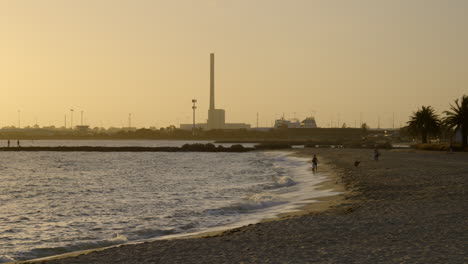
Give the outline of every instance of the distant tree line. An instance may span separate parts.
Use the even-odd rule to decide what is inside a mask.
[[[178,129],[174,126],[169,126],[165,128],[155,129],[144,128],[132,130],[104,130],[92,129],[87,131],[71,130],[23,129],[25,130],[4,131],[0,130],[0,139],[43,140],[49,139],[60,140],[70,140],[79,139],[84,140],[89,139],[107,140],[132,139],[165,140],[207,140],[230,141],[255,142],[282,140],[290,141],[301,140],[317,140],[321,141],[340,140],[359,140],[367,133],[367,129],[351,128],[314,128],[308,129],[300,128],[294,129],[284,128],[265,130],[243,129],[219,129],[209,130],[197,129],[194,131]]]
[[[409,133],[414,136],[420,138],[422,143],[427,143],[429,138],[434,137],[447,136],[451,140],[457,131],[460,131],[462,138],[461,147],[465,149],[468,145],[468,96],[464,95],[459,99],[455,99],[454,104],[450,104],[450,109],[443,112],[444,116],[442,117],[436,114],[435,109],[430,106],[423,106],[411,115],[409,121],[407,122],[408,126],[407,128]]]

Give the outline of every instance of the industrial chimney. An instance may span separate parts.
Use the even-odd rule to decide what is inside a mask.
[[[208,117],[207,128],[210,129],[221,129],[225,127],[225,111],[222,109],[216,109],[215,106],[214,80],[214,53],[210,53],[210,106],[208,112]]]
[[[210,56],[210,108],[208,109],[213,110],[215,109],[215,104],[214,85],[214,53],[211,53]]]

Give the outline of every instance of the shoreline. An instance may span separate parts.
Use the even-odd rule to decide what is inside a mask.
[[[214,236],[221,236],[228,235],[233,232],[250,226],[264,223],[272,221],[281,221],[292,218],[305,215],[324,212],[330,209],[334,206],[341,204],[344,200],[344,198],[350,191],[345,189],[344,186],[339,183],[340,179],[339,174],[331,170],[334,169],[328,163],[323,165],[327,179],[315,185],[313,189],[327,191],[338,194],[336,194],[314,197],[307,199],[306,202],[295,210],[287,212],[282,212],[273,217],[264,218],[257,223],[244,225],[237,227],[227,227],[227,229],[220,226],[224,230],[209,232],[211,231],[202,231],[198,234],[190,235],[186,237],[180,239],[204,238]],[[299,154],[302,152],[297,150],[286,151],[290,152],[289,156],[303,158],[307,156]]]
[[[311,198],[309,203],[307,203],[301,207],[297,211],[281,213],[272,219],[266,219],[262,222],[271,220],[275,221],[315,213],[320,213],[331,209],[331,208],[340,204],[344,201],[346,196],[352,193],[352,190],[346,189],[341,181],[341,176],[339,171],[330,161],[325,158],[321,159],[319,172],[323,172],[327,179],[314,186],[316,190],[329,191],[337,194]],[[296,150],[289,154],[294,157],[307,158],[311,158],[309,153],[305,152],[305,150]]]
[[[327,179],[314,185],[314,189],[331,192],[339,194],[334,194],[322,196],[312,197],[304,201],[304,205],[300,206],[292,211],[285,212],[281,212],[272,217],[267,217],[263,218],[257,222],[251,223],[248,221],[243,221],[236,223],[209,228],[198,232],[169,235],[138,242],[132,242],[104,247],[90,249],[71,252],[28,260],[21,261],[7,262],[4,264],[48,263],[48,261],[65,259],[87,254],[125,246],[131,246],[146,243],[150,243],[163,240],[198,239],[211,237],[226,236],[233,232],[259,224],[272,221],[279,221],[303,215],[322,212],[327,210],[332,206],[338,204],[343,200],[343,196],[345,191],[344,187],[338,184],[339,176],[334,172],[329,164],[323,164],[322,171],[324,171],[324,175]],[[302,149],[289,149],[285,150],[272,150],[287,153],[287,156],[299,158],[309,158],[300,154]]]
[[[348,191],[341,196],[342,200],[324,211],[313,212],[292,216],[286,216],[275,221],[267,221],[225,231],[216,235],[193,238],[155,241],[136,245],[122,246],[78,256],[45,261],[23,263],[77,264],[84,263],[239,263],[434,263],[464,263],[468,255],[464,240],[468,217],[466,210],[467,191],[468,153],[440,153],[410,150],[382,151],[381,161],[372,161],[371,151],[355,149],[307,149],[300,151],[300,155],[318,154],[320,170],[324,164],[336,169],[337,174],[334,183],[344,186]],[[358,168],[354,166],[354,161],[362,161]]]

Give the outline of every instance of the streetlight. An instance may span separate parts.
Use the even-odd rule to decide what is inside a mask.
[[[195,134],[195,112],[197,108],[196,104],[197,102],[197,100],[196,99],[192,99],[193,107],[192,105],[193,113],[193,121],[192,134]]]

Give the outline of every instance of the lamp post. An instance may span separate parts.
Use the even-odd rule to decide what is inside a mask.
[[[196,99],[192,99],[192,101],[193,107],[192,105],[193,113],[193,122],[192,133],[194,136],[195,132],[195,114],[197,107],[196,105],[197,101]]]

